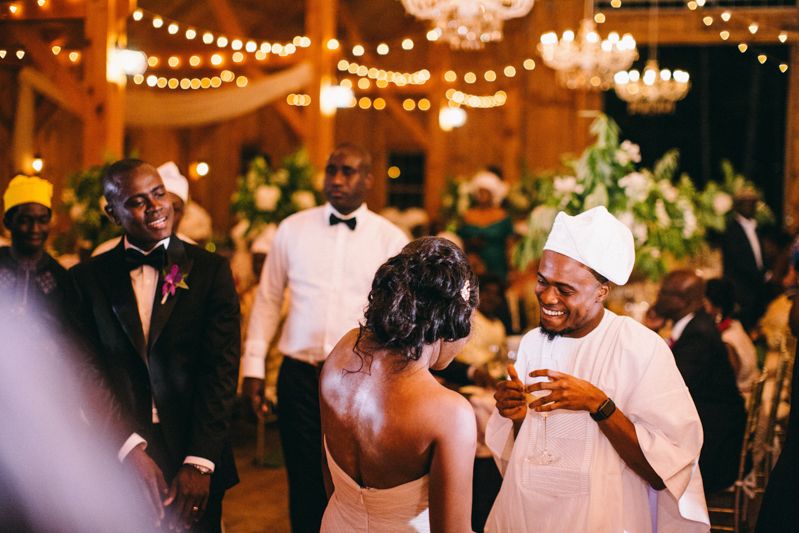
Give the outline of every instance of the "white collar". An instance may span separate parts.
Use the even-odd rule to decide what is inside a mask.
[[[143,255],[147,255],[157,248],[159,245],[163,245],[165,250],[169,248],[168,247],[170,242],[171,236],[164,239],[155,244],[149,251],[145,251],[139,248],[132,244],[128,240],[126,235],[123,240],[125,249],[133,249],[143,254]]]
[[[689,322],[694,318],[695,314],[696,313],[692,312],[680,319],[672,325],[671,339],[675,342],[679,339],[682,333]]]
[[[331,213],[342,220],[348,220],[364,213],[368,210],[366,203],[362,203],[361,206],[348,215],[343,215],[339,212],[328,202],[324,205],[325,211],[325,219],[326,221]]]
[[[735,214],[735,218],[743,227],[745,229],[750,231],[756,229],[757,223],[755,219],[749,219],[736,212]]]

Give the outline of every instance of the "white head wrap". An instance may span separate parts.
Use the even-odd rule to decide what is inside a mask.
[[[507,195],[509,190],[509,185],[503,181],[494,173],[487,171],[481,171],[475,175],[471,182],[471,190],[472,194],[476,194],[479,189],[485,189],[490,192],[494,206],[499,206]]]
[[[175,163],[171,161],[161,165],[157,169],[161,177],[167,191],[175,194],[182,199],[184,203],[188,203],[189,184],[187,179],[181,175],[179,169]]]
[[[632,271],[635,260],[635,252],[633,236],[629,229],[608,212],[604,206],[598,206],[575,216],[570,216],[563,212],[558,213],[544,248],[569,257],[592,269],[617,285],[623,285],[627,282]]]

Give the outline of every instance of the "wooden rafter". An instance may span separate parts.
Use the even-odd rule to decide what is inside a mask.
[[[391,115],[409,132],[416,143],[426,151],[430,149],[430,143],[428,137],[427,129],[418,122],[403,109],[402,104],[396,99],[390,97],[386,99],[386,106]]]
[[[53,86],[58,89],[60,96],[57,101],[82,119],[85,117],[89,104],[82,85],[69,70],[58,62],[47,45],[31,31],[26,31],[21,28],[11,26],[10,31],[14,39],[24,46],[39,68],[40,72],[49,79]]]
[[[723,22],[720,16],[724,9],[707,9],[692,11],[660,12],[657,17],[657,43],[665,45],[716,45],[735,44],[740,42],[766,44],[780,43],[777,30],[784,30],[791,34],[792,40],[799,39],[799,8],[770,8],[768,9],[738,9],[730,10],[731,18],[727,23]],[[606,21],[599,26],[599,32],[604,36],[607,32],[631,33],[639,45],[648,43],[650,39],[650,15],[645,11],[622,11],[605,11]],[[748,27],[753,21],[761,27],[754,35],[749,31]],[[724,30],[731,32],[728,41],[721,40],[719,33]],[[713,21],[708,27],[703,21],[703,17],[712,17]]]
[[[307,120],[297,108],[289,105],[285,100],[280,100],[274,104],[274,108],[281,117],[306,145],[312,140],[307,125]]]

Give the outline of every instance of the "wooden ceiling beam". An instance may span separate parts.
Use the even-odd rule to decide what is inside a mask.
[[[71,112],[84,119],[89,106],[89,101],[85,94],[83,86],[79,80],[70,72],[68,68],[58,62],[48,45],[31,32],[23,28],[12,26],[9,30],[14,39],[24,46],[26,50],[38,67],[39,72],[46,76],[59,91],[61,97],[56,99]]]
[[[19,8],[17,13],[7,15],[4,19],[7,21],[37,21],[67,19],[81,19],[86,17],[86,2],[77,2],[49,1],[43,6],[39,6],[34,2],[21,2],[16,4]]]
[[[231,8],[227,0],[209,0],[208,2],[214,14],[224,31],[232,38],[245,38],[246,34],[242,28],[234,12]]]
[[[430,144],[428,136],[427,129],[417,121],[403,108],[401,103],[396,99],[390,97],[386,99],[387,108],[390,113],[410,134],[413,139],[420,147],[426,151],[430,149]]]
[[[284,99],[273,103],[275,110],[281,117],[297,135],[303,143],[307,145],[311,140],[307,125],[307,119],[301,111],[297,108],[288,104]]]
[[[727,23],[722,20],[720,15],[726,10],[720,9],[707,9],[692,11],[660,11],[657,17],[657,44],[662,45],[730,45],[742,42],[764,44],[780,44],[779,33],[787,30],[790,40],[799,40],[799,8],[772,8],[770,9],[730,9],[731,17]],[[613,30],[621,34],[631,33],[639,46],[648,44],[651,39],[650,24],[650,17],[647,11],[627,11],[611,10],[603,12],[607,20],[598,26],[598,30],[603,37]],[[747,28],[753,22],[758,24],[759,28],[754,35]],[[727,31],[731,34],[727,41],[721,39],[720,31]],[[714,20],[710,26],[704,24],[703,19],[709,16]]]

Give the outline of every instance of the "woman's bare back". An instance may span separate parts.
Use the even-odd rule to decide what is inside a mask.
[[[320,388],[323,430],[331,457],[356,482],[365,487],[381,489],[395,487],[418,479],[429,473],[436,444],[442,439],[458,439],[465,419],[473,425],[474,417],[468,402],[458,394],[440,385],[424,365],[410,363],[404,367],[398,366],[397,359],[384,351],[374,351],[372,356],[362,352],[360,358],[353,350],[359,331],[353,330],[345,336],[327,358],[321,377]]]

